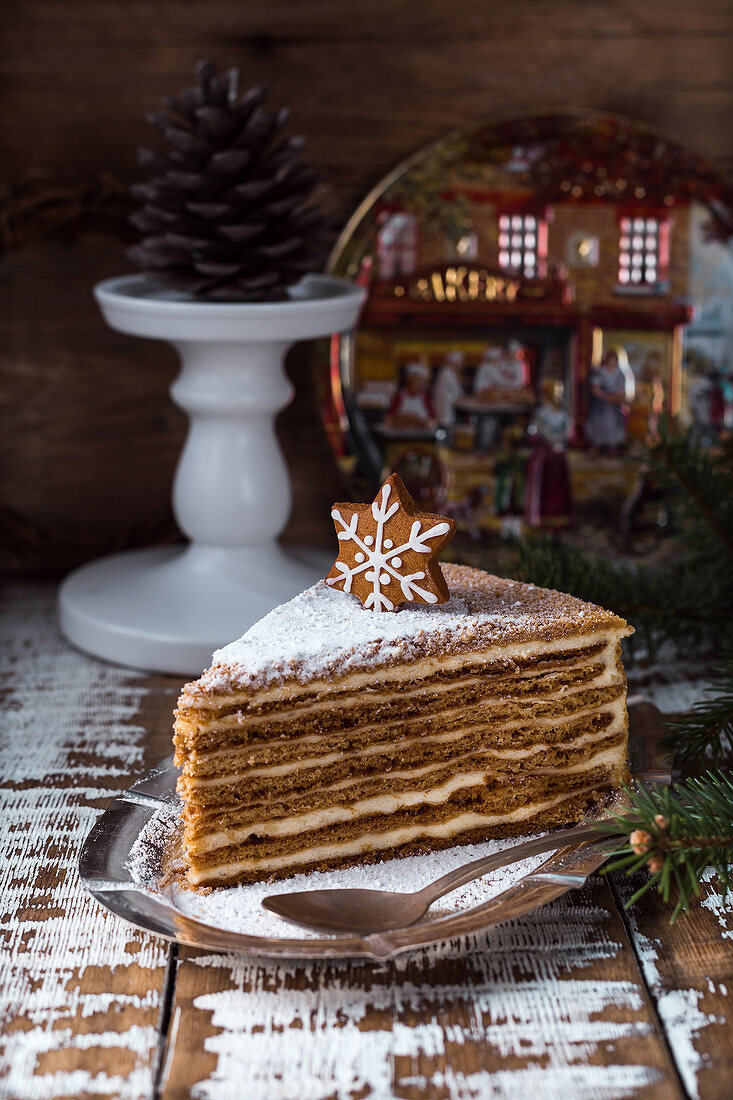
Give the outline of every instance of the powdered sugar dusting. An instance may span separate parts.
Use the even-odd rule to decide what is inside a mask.
[[[600,629],[625,629],[624,620],[573,597],[514,581],[501,579],[465,566],[443,565],[443,571],[452,596],[446,604],[406,606],[395,612],[378,614],[364,608],[355,596],[332,589],[322,581],[256,622],[243,637],[214,653],[213,665],[195,686],[205,692],[236,686],[257,687],[293,678],[305,682],[315,678],[451,652],[463,652],[479,646],[503,645],[594,633]]]
[[[170,805],[162,808],[154,813],[132,845],[126,864],[133,880],[138,884],[151,888],[156,887],[163,873],[163,863],[167,850],[182,827],[180,805]]]
[[[351,888],[410,892],[416,891],[456,867],[502,850],[520,842],[521,837],[456,846],[444,851],[381,861],[375,864],[297,875],[273,882],[263,882],[217,889],[208,894],[200,894],[173,886],[166,890],[166,896],[179,911],[216,927],[245,934],[283,939],[294,936],[293,928],[263,908],[261,904],[264,897],[303,890]],[[154,814],[133,845],[127,865],[135,882],[154,889],[161,875],[166,848],[181,826],[179,811],[167,807]],[[438,901],[430,910],[430,918],[460,912],[486,902],[530,873],[550,857],[550,852],[520,861],[462,886]],[[316,933],[298,929],[297,935],[306,938],[319,938]]]
[[[634,1095],[663,1080],[641,985],[622,967],[604,965],[625,951],[618,922],[602,905],[606,889],[599,880],[519,920],[435,946],[380,964],[347,961],[270,963],[240,955],[195,954],[185,964],[201,969],[203,992],[192,998],[185,1024],[187,1035],[201,1030],[206,1051],[215,1057],[191,1092],[199,1100],[238,1100],[245,1076],[249,1100],[313,1100],[369,1096],[381,1100],[407,1095],[514,1098],[527,1088],[544,1097],[607,1100]],[[172,899],[185,913],[235,931],[278,936],[307,935],[256,909],[263,896],[292,889],[337,886],[415,889],[453,866],[513,842],[496,841],[370,866],[296,877],[284,882],[218,890],[203,896],[177,891]],[[548,856],[539,856],[452,892],[432,912],[470,907],[495,895]],[[171,817],[163,815],[147,829],[149,842],[162,844]],[[466,1058],[455,1058],[456,1043],[469,1052]]]
[[[434,860],[428,856],[386,861],[372,866],[359,866],[326,872],[297,875],[288,879],[221,889],[204,896],[173,888],[171,894],[172,902],[184,913],[221,928],[248,934],[278,939],[291,937],[320,938],[318,934],[303,928],[296,929],[261,907],[264,897],[297,891],[323,889],[367,889],[411,892],[463,863],[501,849],[498,843],[480,845],[433,854],[448,858]],[[518,881],[549,857],[543,855],[529,859],[470,883],[442,899],[431,908],[428,920],[470,909],[489,900]]]

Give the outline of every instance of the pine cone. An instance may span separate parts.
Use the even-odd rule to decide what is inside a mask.
[[[166,111],[147,118],[168,143],[166,151],[139,149],[139,162],[158,173],[148,182],[134,186],[131,193],[145,204],[130,220],[145,237],[127,254],[157,281],[201,299],[220,301],[264,301],[286,299],[286,289],[305,273],[320,268],[326,253],[326,222],[319,210],[309,201],[317,183],[315,171],[301,160],[304,137],[277,138],[290,117],[287,108],[272,112],[263,106],[268,91],[258,86],[239,96],[239,70],[233,68],[218,76],[212,62],[202,61],[196,67],[197,84],[164,101]]]

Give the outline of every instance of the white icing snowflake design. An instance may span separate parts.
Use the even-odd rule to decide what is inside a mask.
[[[359,513],[354,512],[348,522],[336,507],[331,511],[332,519],[343,528],[337,534],[338,540],[354,542],[359,548],[354,555],[357,565],[351,566],[338,560],[334,565],[342,576],[326,579],[330,586],[343,582],[343,591],[351,592],[353,578],[361,572],[372,585],[372,591],[364,602],[364,606],[379,611],[393,611],[395,605],[381,589],[393,579],[399,582],[405,600],[415,600],[417,596],[431,605],[439,600],[436,594],[420,587],[416,582],[424,579],[426,575],[423,570],[404,576],[399,571],[403,563],[400,555],[409,550],[422,554],[429,554],[433,551],[426,541],[444,535],[450,528],[449,522],[439,522],[423,533],[420,519],[413,522],[407,542],[395,547],[392,539],[384,537],[385,524],[401,509],[399,499],[390,504],[391,486],[385,483],[381,490],[381,498],[372,502],[371,509],[376,525],[376,535],[367,535],[362,539],[357,532]]]

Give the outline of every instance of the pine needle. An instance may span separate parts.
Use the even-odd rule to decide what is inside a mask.
[[[730,867],[733,862],[733,781],[728,773],[717,771],[667,787],[634,790],[625,788],[629,801],[629,809],[611,815],[621,831],[628,834],[628,841],[614,852],[614,861],[606,867],[607,872],[622,869],[628,874],[634,874],[646,867],[652,874],[627,902],[627,907],[633,905],[654,886],[667,904],[675,894],[676,903],[671,916],[671,922],[688,909],[701,892],[701,876],[706,867],[712,867],[718,878],[724,902],[731,897]]]

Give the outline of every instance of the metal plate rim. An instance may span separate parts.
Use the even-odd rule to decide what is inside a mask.
[[[458,913],[438,916],[407,928],[364,936],[324,936],[317,939],[263,937],[221,929],[180,913],[163,895],[120,875],[118,868],[132,847],[126,844],[122,861],[112,842],[121,831],[137,835],[147,820],[158,810],[170,804],[177,774],[171,756],[153,767],[98,818],[86,838],[79,857],[79,871],[82,884],[98,903],[129,925],[157,935],[173,943],[204,950],[235,952],[267,957],[306,958],[344,958],[364,957],[383,960],[404,952],[431,946],[461,936],[485,930],[550,902],[586,880],[609,856],[604,842],[560,848],[530,874],[486,902]],[[548,875],[568,873],[568,862],[573,863],[573,884],[549,880]],[[147,795],[143,789],[153,781],[161,797]],[[164,778],[171,777],[168,791],[161,790]]]

